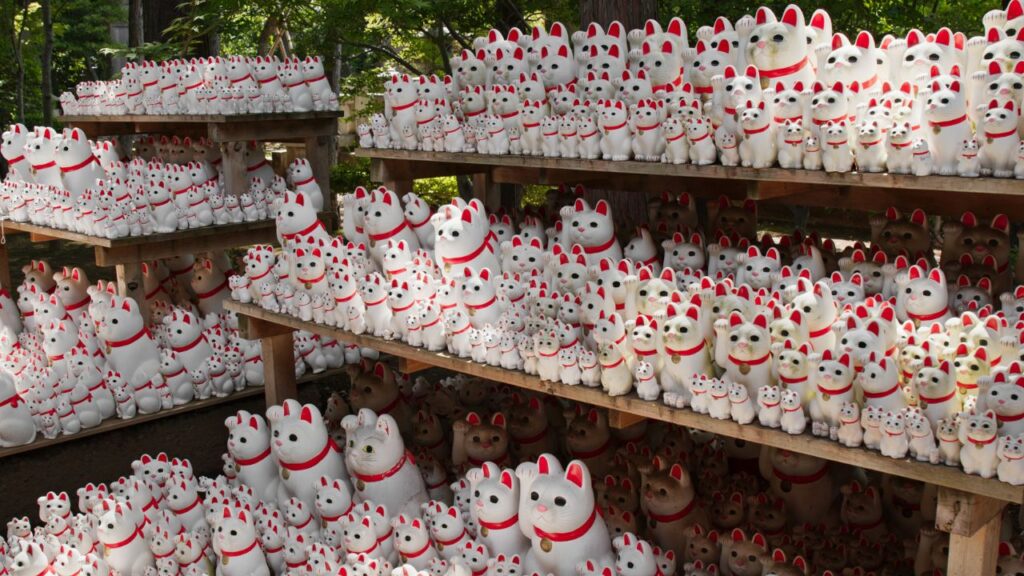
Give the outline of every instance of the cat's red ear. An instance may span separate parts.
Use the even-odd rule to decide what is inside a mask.
[[[567,467],[565,477],[565,478],[582,489],[585,485],[586,479],[586,472],[583,467],[583,465],[579,462],[574,461]]]

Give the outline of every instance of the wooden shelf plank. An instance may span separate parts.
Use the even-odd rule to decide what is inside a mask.
[[[634,175],[704,180],[711,179],[793,184],[805,189],[810,186],[844,187],[931,191],[1024,197],[1024,183],[1016,179],[968,178],[945,176],[918,177],[910,175],[892,175],[881,173],[860,173],[830,174],[823,171],[811,171],[776,168],[760,169],[714,165],[703,166],[666,164],[653,162],[588,160],[506,155],[502,156],[464,153],[430,152],[360,148],[353,152],[353,156],[384,161],[395,166],[391,171],[414,170],[417,165],[431,165],[432,173],[439,173],[438,164],[448,165],[453,174],[464,173],[474,166],[481,172],[499,169],[505,181],[526,184],[536,184],[543,180],[538,175],[565,172],[579,172],[584,178],[600,174]],[[783,192],[773,192],[773,196]]]
[[[829,440],[815,437],[808,434],[796,436],[774,429],[765,428],[755,424],[741,425],[729,420],[718,420],[687,410],[674,409],[658,403],[641,400],[634,395],[610,397],[600,389],[543,381],[535,376],[478,363],[444,353],[436,353],[397,342],[366,335],[356,335],[346,331],[267,311],[255,305],[228,301],[224,308],[268,323],[307,331],[376,350],[383,353],[466,374],[645,418],[654,419],[817,457],[884,473],[899,476],[1018,504],[1024,502],[1024,486],[1014,486],[996,480],[967,475],[957,468],[927,464],[906,459],[898,460],[889,458],[865,448],[851,449]]]
[[[316,112],[246,114],[233,115],[212,114],[144,115],[134,115],[130,114],[122,115],[60,115],[60,121],[65,124],[73,124],[82,122],[99,123],[123,123],[127,122],[146,123],[197,123],[201,124],[218,123],[246,123],[279,120],[303,120],[333,118],[338,118],[342,115],[340,111],[320,111]]]
[[[149,422],[209,408],[239,400],[264,395],[264,386],[250,387],[222,398],[212,397],[206,400],[195,401],[153,414],[138,416],[132,419],[124,420],[114,417],[93,428],[86,429],[75,435],[61,435],[53,439],[46,439],[39,435],[36,441],[26,445],[0,449],[0,459],[22,453],[45,449],[52,446],[143,424]],[[308,374],[297,381],[300,386],[331,379],[345,374],[345,368],[330,369],[318,374]]]
[[[71,241],[95,247],[97,266],[108,266],[127,263],[137,263],[176,256],[262,243],[277,244],[275,220],[210,226],[167,233],[112,239],[26,223],[3,221],[5,231],[29,233],[33,242],[49,241],[59,239]],[[325,213],[320,213],[321,220],[329,216]]]
[[[212,397],[206,400],[199,400],[152,414],[137,416],[131,419],[123,420],[115,416],[95,427],[83,430],[77,434],[71,435],[60,435],[53,439],[46,439],[39,435],[37,440],[27,445],[5,448],[0,449],[0,459],[17,454],[45,449],[52,446],[143,424],[150,422],[216,406],[241,399],[255,397],[263,395],[263,387],[251,387],[222,398]]]

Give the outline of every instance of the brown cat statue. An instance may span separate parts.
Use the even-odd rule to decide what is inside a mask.
[[[744,524],[746,520],[746,504],[744,496],[739,492],[734,492],[728,496],[722,492],[718,491],[712,494],[712,502],[709,514],[712,523],[716,529],[727,532]]]
[[[669,466],[656,457],[653,462],[653,469],[642,476],[641,493],[641,508],[647,517],[648,530],[653,539],[660,547],[674,551],[678,557],[682,557],[686,548],[686,538],[694,524],[709,525],[705,511],[699,506],[689,472],[677,463]]]
[[[451,447],[447,439],[443,425],[437,414],[421,409],[416,411],[413,421],[412,443],[416,450],[430,452],[441,462],[445,462],[452,456]]]
[[[749,539],[742,529],[737,528],[733,530],[730,536],[723,545],[722,556],[723,572],[727,567],[727,572],[735,576],[761,576],[763,567],[762,561],[767,557],[768,548],[767,542],[763,535],[755,533]]]
[[[947,270],[947,265],[959,263],[961,255],[970,254],[975,262],[980,263],[988,256],[992,256],[1000,278],[996,283],[999,291],[1006,290],[1010,279],[1008,266],[1011,254],[1010,229],[1010,220],[1006,214],[997,214],[986,227],[972,211],[964,212],[959,222],[952,220],[945,222],[942,229],[943,235],[943,245],[940,259],[940,263],[949,277],[954,277],[960,272],[955,267]]]
[[[840,517],[845,526],[856,536],[862,536],[872,540],[876,540],[888,532],[884,520],[881,492],[874,486],[863,487],[855,480],[839,489],[842,494],[842,502],[840,510]]]
[[[709,218],[710,224],[709,228],[712,238],[721,233],[728,237],[735,233],[740,237],[755,241],[757,237],[757,209],[756,202],[750,199],[744,200],[741,205],[735,205],[723,194],[716,203],[708,203]]]
[[[923,257],[932,262],[931,238],[928,226],[927,216],[923,210],[915,209],[907,219],[894,207],[890,207],[883,215],[874,215],[869,218],[872,245],[886,253],[890,260],[900,255],[904,255],[913,260]]]
[[[706,530],[701,524],[695,524],[691,527],[691,531],[687,542],[685,560],[687,562],[701,561],[706,565],[714,565],[718,564],[721,554],[721,545],[719,533],[714,530]]]
[[[351,382],[349,401],[353,413],[365,408],[369,408],[379,415],[388,414],[394,417],[403,435],[411,434],[411,415],[409,407],[404,400],[391,368],[383,362],[376,362],[371,366],[367,360],[358,365],[349,365],[347,369]]]
[[[473,467],[479,467],[485,462],[492,462],[500,466],[510,465],[508,449],[509,445],[506,418],[502,412],[494,413],[488,422],[475,412],[469,412],[465,419],[453,422],[452,463],[462,473]]]
[[[576,416],[572,418],[565,435],[566,450],[571,458],[581,460],[585,463],[591,472],[592,477],[601,478],[611,472],[612,438],[606,412],[595,408],[579,409]]]
[[[637,514],[625,510],[621,510],[613,506],[606,506],[604,509],[604,518],[611,540],[628,533],[636,534],[638,530],[638,519]]]
[[[785,501],[788,515],[795,523],[819,523],[825,519],[831,509],[834,495],[828,461],[811,456],[780,449],[772,449],[768,457],[770,465],[769,472],[766,477],[771,487],[772,493]]]
[[[554,431],[548,422],[547,411],[541,400],[536,397],[522,398],[514,394],[512,407],[509,412],[508,423],[508,431],[512,441],[513,451],[520,461],[535,461],[540,454],[553,452],[556,444]]]
[[[621,477],[609,474],[605,476],[603,487],[599,492],[599,502],[604,506],[614,506],[618,509],[635,513],[640,508],[640,501],[638,487],[629,477]]]
[[[764,574],[771,574],[775,576],[810,576],[811,572],[807,562],[803,557],[798,555],[794,557],[792,561],[787,561],[787,555],[783,550],[776,548],[769,557],[762,562]]]

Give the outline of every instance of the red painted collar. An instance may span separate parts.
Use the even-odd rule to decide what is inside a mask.
[[[698,138],[694,139],[690,139],[690,142],[695,144],[696,143],[708,138],[710,136],[710,132],[706,132],[705,134]]]
[[[919,400],[920,400],[929,404],[936,404],[943,403],[952,399],[956,393],[955,389],[946,395],[939,397],[927,397],[923,395],[919,394]]]
[[[926,314],[916,314],[909,311],[906,312],[908,317],[919,322],[936,320],[944,316],[948,311],[947,309],[942,309],[934,313]]]
[[[106,344],[112,348],[117,348],[127,346],[132,344],[144,337],[149,337],[150,334],[147,327],[143,327],[138,333],[128,339],[116,341],[108,341]]]
[[[99,162],[98,158],[94,155],[89,158],[78,164],[72,165],[74,166],[61,167],[61,173],[67,173],[76,171],[94,162],[98,164]]]
[[[616,241],[616,237],[613,235],[607,242],[598,246],[587,246],[583,247],[585,254],[594,254],[601,253],[611,248]]]
[[[206,341],[206,337],[205,334],[200,333],[200,335],[192,342],[180,347],[172,347],[172,350],[177,353],[186,352],[196,347],[201,342]]]
[[[315,231],[318,227],[322,229],[324,228],[323,222],[316,220],[310,225],[306,228],[298,232],[293,233],[281,234],[282,238],[286,240],[290,240],[300,236],[308,235]]]
[[[1001,133],[997,133],[985,132],[985,136],[989,139],[997,139],[1011,136],[1017,133],[1017,129],[1015,128],[1008,131]]]
[[[323,449],[318,454],[308,461],[297,463],[290,463],[283,460],[278,460],[281,467],[291,471],[300,471],[309,469],[315,466],[325,459],[330,451],[340,452],[340,448],[336,444],[333,439],[329,438]]]
[[[493,248],[491,245],[491,240],[496,238],[493,232],[488,232],[480,246],[469,254],[463,256],[451,258],[447,257],[442,257],[443,262],[447,265],[451,265],[464,264],[472,261],[486,250],[493,253]]]
[[[613,126],[602,125],[602,129],[603,128],[605,132],[613,131],[624,128],[627,124],[628,123],[624,120],[621,124]]]
[[[229,284],[226,276],[224,280],[221,284],[209,291],[204,293],[197,293],[196,297],[201,300],[210,298],[214,296],[224,290],[228,288]]]
[[[773,467],[773,475],[780,480],[789,482],[793,484],[807,484],[815,482],[823,478],[827,474],[829,466],[826,464],[819,470],[812,474],[803,476],[799,475],[792,475],[784,473],[777,468]]]
[[[656,123],[648,126],[637,125],[634,127],[642,132],[643,132],[656,129],[660,127],[661,125],[660,123]]]
[[[448,540],[435,539],[435,542],[440,545],[445,547],[452,546],[456,544],[462,540],[468,535],[465,528],[459,535],[452,539]]]
[[[585,459],[600,456],[606,452],[611,442],[611,436],[600,446],[594,450],[586,451],[578,451],[570,449],[569,451],[572,457],[576,459]]]
[[[32,165],[32,168],[37,171],[54,167],[56,166],[56,161],[51,161],[46,163],[38,165]]]
[[[428,539],[424,546],[418,550],[413,552],[400,552],[401,556],[406,560],[419,557],[425,553],[430,548],[432,544],[430,540]]]
[[[863,390],[863,394],[865,398],[874,399],[884,398],[889,396],[897,392],[900,388],[898,381],[891,389],[881,392],[870,392],[866,390]]]
[[[181,515],[185,514],[189,512],[201,504],[201,498],[197,495],[193,502],[189,505],[181,509],[175,509],[168,507],[171,511],[177,515]]]
[[[669,348],[666,344],[665,351],[671,356],[691,356],[700,352],[705,348],[706,342],[702,339],[699,344],[689,349],[680,350]]]
[[[768,70],[758,70],[759,77],[762,78],[773,79],[789,75],[797,72],[806,66],[810,64],[809,57],[805,56],[802,60],[792,65],[780,68]]]
[[[679,511],[669,514],[658,514],[648,511],[647,515],[649,519],[661,523],[671,523],[683,519],[695,508],[696,502],[696,498],[691,498],[691,501]]]
[[[121,541],[112,543],[104,543],[104,546],[107,550],[120,548],[125,546],[129,544],[133,541],[138,537],[142,535],[142,526],[138,525],[133,532],[125,539]]]
[[[767,124],[761,128],[751,129],[744,129],[744,134],[748,136],[756,134],[762,133],[768,130],[771,124]]]
[[[576,540],[585,535],[591,528],[595,522],[597,517],[598,511],[596,505],[587,519],[582,525],[575,529],[567,532],[557,533],[547,532],[534,525],[534,532],[536,536],[551,542],[564,542]]]
[[[521,446],[535,443],[540,441],[546,438],[550,429],[546,425],[543,429],[535,435],[524,438],[517,438],[513,436],[515,443]]]
[[[750,360],[744,360],[738,359],[731,355],[728,356],[729,361],[737,365],[741,365],[745,364],[750,366],[754,366],[762,364],[766,362],[769,358],[771,354],[767,354],[761,358]]]
[[[1009,415],[1003,416],[1005,415],[996,414],[997,420],[1000,422],[1015,422],[1019,421],[1024,418],[1024,412],[1014,415]]]
[[[682,75],[676,77],[673,81],[665,84],[656,85],[652,86],[652,92],[656,93],[662,91],[670,91],[674,88],[681,86],[683,78]]]
[[[250,545],[245,548],[240,550],[232,551],[222,549],[220,553],[221,556],[226,558],[237,557],[242,556],[249,553],[257,546],[258,542],[256,539]]]
[[[968,435],[967,440],[977,448],[992,444],[996,439],[997,436],[994,436],[986,440],[979,440]]]
[[[358,479],[364,482],[379,482],[393,476],[400,471],[408,459],[410,459],[410,454],[406,451],[395,465],[385,472],[377,474],[364,474],[353,472],[352,474]]]
[[[463,303],[465,307],[470,309],[477,310],[482,310],[488,308],[496,302],[497,298],[496,296],[492,296],[490,300],[481,304],[470,304],[466,302]]]
[[[270,456],[271,452],[271,448],[269,446],[266,450],[260,454],[251,458],[245,459],[241,459],[235,458],[235,463],[239,466],[250,466],[258,463]]]
[[[967,121],[967,115],[965,114],[960,117],[951,120],[943,121],[929,121],[929,125],[935,128],[941,128],[950,127],[961,123]]]
[[[853,388],[853,382],[844,387],[840,389],[831,389],[825,388],[819,384],[817,387],[818,392],[822,394],[827,394],[833,396],[838,396],[844,394],[848,392]]]
[[[847,119],[847,115],[843,115],[835,118],[829,119],[812,119],[812,122],[816,125],[821,126],[829,122],[836,123],[842,122]]]

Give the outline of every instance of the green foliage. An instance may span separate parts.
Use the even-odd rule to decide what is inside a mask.
[[[370,182],[369,167],[370,163],[369,159],[361,158],[351,157],[345,161],[337,163],[331,170],[330,181],[331,190],[337,193],[348,193],[358,186],[368,186]]]
[[[414,182],[413,191],[428,203],[433,206],[437,206],[448,203],[459,194],[458,186],[456,177],[452,176],[440,177],[419,179]]]

